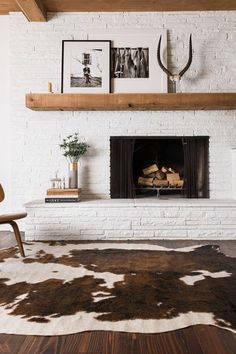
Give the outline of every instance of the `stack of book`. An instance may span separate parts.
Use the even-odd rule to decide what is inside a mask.
[[[45,198],[45,203],[69,203],[78,202],[80,201],[81,189],[67,189],[69,188],[63,189],[52,188],[47,190],[47,194]]]

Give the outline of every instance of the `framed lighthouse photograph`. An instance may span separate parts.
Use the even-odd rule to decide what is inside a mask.
[[[62,42],[62,65],[61,88],[61,93],[110,93],[110,54],[111,42],[108,40],[64,40]]]

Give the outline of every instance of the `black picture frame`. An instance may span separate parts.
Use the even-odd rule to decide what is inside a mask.
[[[80,43],[88,44],[89,47],[93,43],[99,44],[104,48],[104,44],[107,44],[107,49],[106,47],[107,53],[104,53],[103,56],[108,55],[107,59],[103,58],[103,61],[107,62],[106,79],[106,85],[102,86],[100,90],[93,87],[86,86],[82,88],[82,86],[78,90],[76,86],[75,89],[71,89],[70,93],[110,93],[111,91],[111,40],[62,40],[62,50],[61,73],[61,93],[69,93],[67,88],[66,90],[65,88],[65,84],[66,78],[64,77],[68,74],[65,69],[66,61],[68,61],[69,60],[65,58],[66,52],[66,45],[69,43],[77,44]],[[104,77],[102,75],[101,82],[103,82]],[[94,50],[99,50],[99,48],[94,48]],[[92,50],[92,48],[89,49]],[[67,79],[68,81],[68,76]]]

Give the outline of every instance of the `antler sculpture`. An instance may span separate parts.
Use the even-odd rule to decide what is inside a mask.
[[[167,75],[170,80],[173,84],[173,86],[176,92],[176,82],[179,82],[183,76],[189,68],[191,66],[193,54],[192,45],[192,35],[190,35],[189,42],[189,56],[188,61],[186,65],[178,74],[174,74],[166,68],[163,64],[161,60],[161,44],[162,36],[160,36],[159,43],[158,42],[157,57],[158,63],[161,68]]]

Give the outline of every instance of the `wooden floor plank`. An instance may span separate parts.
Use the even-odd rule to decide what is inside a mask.
[[[82,334],[71,334],[73,335],[61,336],[61,353],[66,353],[67,350],[70,353],[78,353],[82,352],[83,340]]]
[[[1,335],[0,336],[0,353],[8,354],[9,353],[18,353],[18,348],[20,348],[25,340],[26,338],[26,336],[12,336],[4,334],[3,334]]]
[[[185,347],[186,349],[186,353],[193,354],[195,354],[202,353],[202,349],[198,339],[194,331],[193,326],[190,326],[190,327],[177,331],[173,332],[179,339],[182,343],[182,347]]]
[[[133,341],[132,334],[128,333],[124,333],[120,332],[120,333],[115,332],[109,334],[111,347],[111,353],[113,354],[117,353],[128,354],[133,354]]]
[[[194,326],[176,331],[169,332],[158,334],[136,334],[116,332],[87,332],[64,336],[45,337],[41,336],[28,336],[0,335],[0,353],[34,354],[39,353],[52,353],[63,354],[67,353],[80,354],[170,354],[236,354],[236,335],[230,332],[210,326],[201,326]]]
[[[177,332],[179,331],[174,331],[172,332],[168,332],[150,336],[150,337],[147,342],[148,346],[148,353],[152,354],[156,353],[161,354],[165,354],[169,352],[172,354],[190,354],[184,342]],[[199,354],[203,354],[200,351]]]
[[[205,326],[201,325],[193,327],[195,333],[198,339],[204,354],[224,354],[222,353],[229,354],[236,354],[236,335],[227,331],[218,328],[213,326]]]

